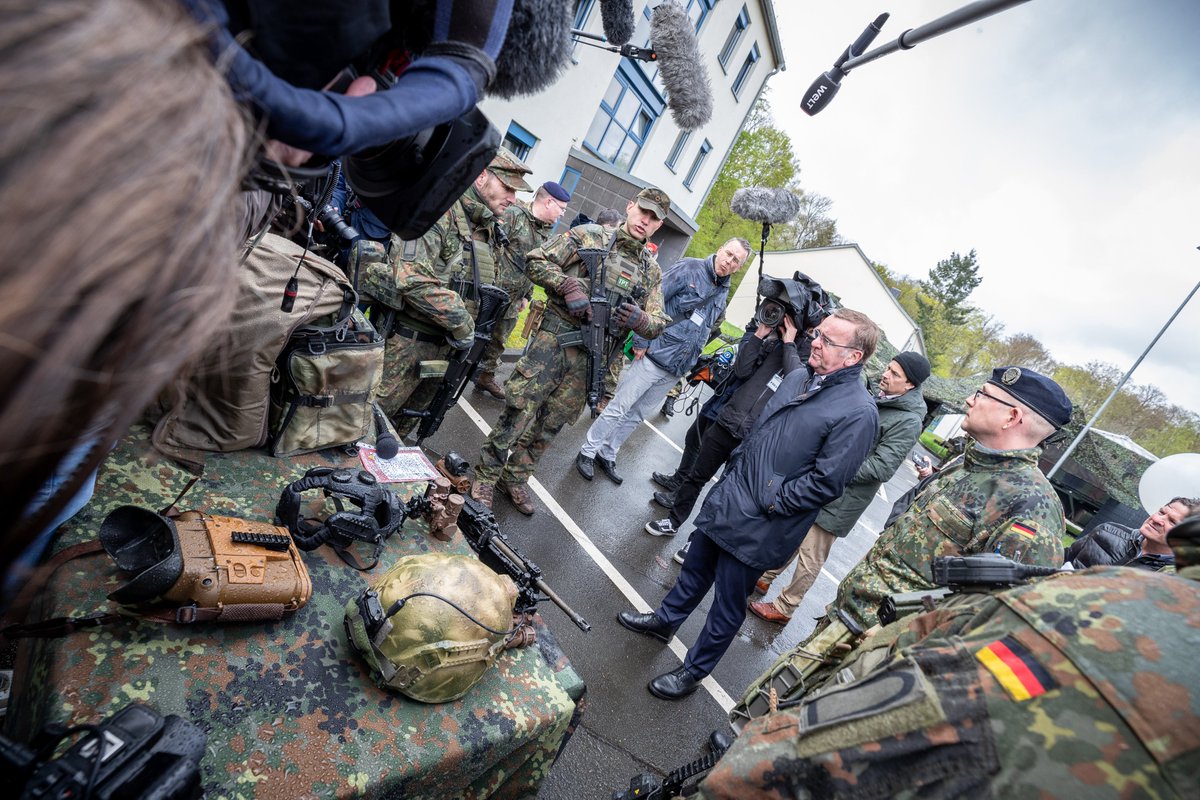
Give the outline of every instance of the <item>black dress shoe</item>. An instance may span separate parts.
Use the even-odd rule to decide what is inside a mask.
[[[676,669],[658,676],[649,682],[648,689],[654,696],[667,700],[676,700],[684,698],[694,692],[700,686],[700,681],[692,675],[686,668],[682,666]]]
[[[678,473],[666,474],[658,472],[653,472],[651,477],[653,482],[670,492],[676,491],[682,483],[682,479]]]
[[[722,730],[718,729],[711,732],[708,740],[711,751],[714,755],[719,755],[725,752],[733,743],[736,738],[736,734],[729,730]]]
[[[655,613],[640,614],[626,611],[619,613],[617,619],[620,624],[627,629],[656,638],[663,642],[668,642],[674,633],[674,629],[669,627],[660,620]]]
[[[653,493],[653,499],[655,503],[666,509],[670,510],[674,508],[675,502],[674,495],[673,493],[661,492],[657,491]]]
[[[615,461],[611,461],[596,455],[594,461],[611,481],[618,485],[623,484],[623,478],[616,472]]]
[[[576,466],[578,471],[582,477],[589,481],[593,480],[594,476],[594,458],[586,456],[581,452],[577,455],[576,462]]]

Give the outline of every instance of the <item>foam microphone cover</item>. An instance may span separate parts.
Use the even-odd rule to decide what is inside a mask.
[[[785,189],[758,187],[750,187],[737,190],[731,199],[730,208],[735,214],[752,221],[770,224],[781,224],[789,221],[798,215],[801,207],[800,200],[796,195]]]
[[[489,94],[508,99],[518,96],[536,94],[554,83],[570,64],[572,46],[571,35],[574,13],[572,0],[515,0],[507,34],[496,63],[497,75],[488,90]]]
[[[601,0],[601,15],[604,34],[609,43],[615,45],[622,45],[628,43],[634,31],[634,21],[632,0]]]
[[[708,72],[701,59],[694,26],[685,9],[675,0],[666,0],[653,11],[650,23],[651,46],[657,53],[662,82],[675,123],[681,130],[693,130],[706,124],[712,116],[713,100]]]

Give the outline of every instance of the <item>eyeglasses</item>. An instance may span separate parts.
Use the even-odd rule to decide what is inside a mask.
[[[861,350],[861,348],[852,346],[854,345],[841,344],[834,342],[818,328],[814,333],[814,341],[820,341],[826,346],[837,348],[852,350]]]
[[[982,388],[976,390],[972,398],[976,400],[981,396],[987,398],[1010,408],[1018,408],[1017,404],[1010,403],[1001,399],[984,392]]]

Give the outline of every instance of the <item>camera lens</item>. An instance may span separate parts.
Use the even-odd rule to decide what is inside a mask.
[[[778,326],[782,323],[785,311],[784,307],[776,301],[768,299],[764,299],[760,305],[757,313],[755,319],[759,324],[773,328]]]

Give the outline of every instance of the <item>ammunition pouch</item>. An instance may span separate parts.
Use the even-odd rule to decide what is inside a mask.
[[[364,471],[321,467],[308,470],[303,478],[290,484],[284,489],[276,509],[276,523],[287,527],[295,543],[301,550],[310,551],[328,542],[346,564],[362,572],[376,566],[386,540],[401,527],[410,514],[424,509],[427,502],[424,497],[413,497],[406,505],[392,492],[381,487],[372,475]],[[301,514],[304,492],[320,489],[325,499],[333,503],[336,512],[324,518],[304,518]],[[370,562],[364,566],[349,549],[360,542],[372,544],[374,549]]]
[[[101,523],[100,543],[121,569],[134,575],[108,596],[122,605],[140,605],[159,600],[181,605],[174,611],[145,614],[151,618],[184,623],[209,620],[232,621],[277,620],[306,604],[313,590],[309,574],[288,532],[267,523],[187,511],[172,519],[135,506],[121,506]]]

